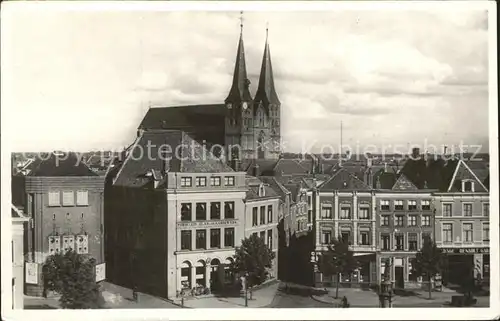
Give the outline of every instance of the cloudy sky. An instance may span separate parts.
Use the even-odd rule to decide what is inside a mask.
[[[341,10],[317,12],[244,12],[244,34],[247,68],[255,92],[264,47],[266,22],[269,24],[269,38],[277,89],[282,105],[282,133],[288,151],[298,151],[305,145],[338,144],[341,119],[344,143],[353,145],[422,144],[425,140],[433,144],[488,144],[488,19],[486,11],[457,9],[450,7],[437,10]],[[12,11],[2,16],[3,96],[2,115],[24,128],[11,137],[12,148],[17,151],[69,148],[78,150],[123,147],[134,139],[137,126],[149,107],[188,104],[222,103],[229,90],[239,34],[239,12],[93,11],[32,11]]]

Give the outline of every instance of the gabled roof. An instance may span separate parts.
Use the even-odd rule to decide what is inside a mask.
[[[68,153],[44,153],[39,155],[26,167],[22,170],[26,172],[25,176],[52,177],[62,177],[85,176],[99,176],[91,170],[77,154],[73,152]]]
[[[169,130],[151,130],[143,133],[137,139],[120,168],[116,176],[114,184],[120,186],[141,187],[150,182],[152,178],[147,176],[148,172],[153,171],[157,177],[167,172],[206,173],[229,172],[233,172],[233,169],[228,166],[222,161],[211,153],[206,147],[200,144],[185,133],[181,131]],[[161,158],[163,146],[168,146],[169,148],[163,150],[167,153]]]
[[[382,189],[392,189],[397,180],[397,174],[392,171],[387,171],[387,173],[383,167],[373,174],[373,186],[371,187]]]
[[[447,191],[450,192],[461,192],[461,185],[463,180],[470,180],[475,182],[475,192],[488,192],[488,189],[486,187],[463,160],[459,160],[452,178],[449,184]]]
[[[403,174],[400,174],[400,175],[396,182],[392,188],[392,190],[405,191],[414,191],[419,189]]]
[[[354,191],[352,190],[361,191],[369,191],[373,189],[358,178],[346,170],[342,168],[336,172],[330,179],[325,182],[319,187],[320,191],[326,191],[345,190]]]

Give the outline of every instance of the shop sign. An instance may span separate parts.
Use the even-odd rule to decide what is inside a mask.
[[[489,254],[489,248],[442,248],[442,252],[448,254]]]
[[[215,220],[213,221],[199,221],[187,222],[177,223],[177,227],[179,228],[194,227],[205,227],[212,226],[229,225],[233,225],[237,224],[237,220]]]

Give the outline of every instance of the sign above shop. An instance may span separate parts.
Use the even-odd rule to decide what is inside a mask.
[[[237,224],[237,220],[211,220],[209,221],[199,221],[183,222],[177,223],[177,227],[183,228],[188,227],[206,227],[210,226],[229,225],[233,225]]]
[[[489,252],[489,248],[442,248],[442,252],[444,253],[451,254],[484,254],[484,253],[488,254]]]

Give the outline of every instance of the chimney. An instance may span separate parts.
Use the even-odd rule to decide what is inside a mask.
[[[257,162],[253,167],[253,176],[256,177],[260,176],[259,164],[258,166]]]
[[[381,188],[380,177],[379,175],[377,178],[376,184],[376,188],[379,189]]]
[[[412,156],[415,160],[416,159],[419,157],[420,153],[420,149],[418,148],[413,148],[412,151]]]
[[[384,164],[384,173],[387,173],[388,171],[388,167],[386,161]]]
[[[443,155],[446,155],[447,149],[448,148],[445,144],[443,151]]]

